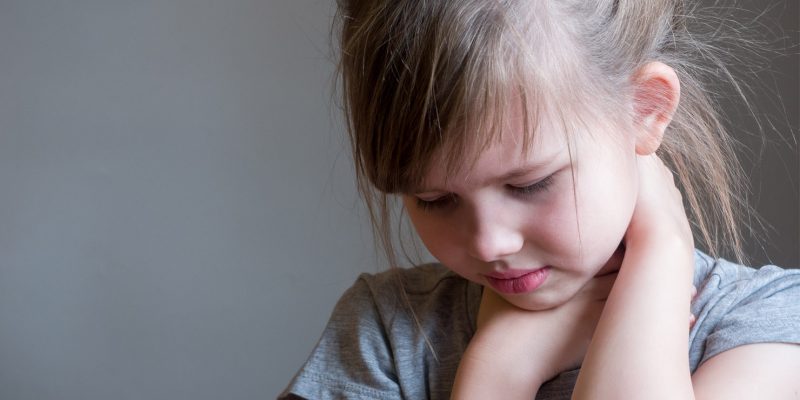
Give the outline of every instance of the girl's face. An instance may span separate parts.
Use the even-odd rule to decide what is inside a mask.
[[[601,131],[573,135],[571,156],[564,132],[545,128],[539,129],[527,155],[521,151],[523,128],[518,123],[481,154],[476,163],[448,177],[440,157],[434,159],[422,188],[404,196],[404,203],[416,231],[432,255],[460,276],[494,290],[509,302],[523,309],[540,310],[555,307],[568,301],[594,276],[618,268],[621,261],[620,245],[632,216],[638,188],[636,167],[635,142],[631,135]]]

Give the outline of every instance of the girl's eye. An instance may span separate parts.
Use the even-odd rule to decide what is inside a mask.
[[[533,184],[520,187],[518,186],[510,186],[511,190],[516,194],[522,196],[529,196],[545,190],[549,188],[552,184],[554,180],[554,175],[551,175]]]
[[[451,194],[448,194],[437,198],[433,200],[425,200],[418,198],[416,198],[417,207],[424,211],[431,211],[440,209],[444,209],[455,205],[456,201],[455,195]]]
[[[424,200],[417,197],[416,202],[417,207],[423,211],[428,211],[445,210],[450,209],[457,205],[458,200],[456,194],[447,194],[432,200]],[[554,174],[551,175],[532,184],[524,186],[519,186],[509,185],[510,190],[517,196],[524,197],[528,197],[540,192],[547,190],[554,182]]]

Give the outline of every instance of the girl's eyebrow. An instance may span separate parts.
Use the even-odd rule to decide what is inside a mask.
[[[490,178],[487,183],[493,183],[504,182],[531,175],[553,164],[561,153],[559,150],[550,154],[546,157],[539,158],[537,161],[532,162],[528,162],[521,166],[514,169],[495,178]]]
[[[534,164],[528,164],[524,166],[514,169],[496,178],[490,179],[490,181],[497,182],[504,182],[510,180],[527,176],[542,169],[550,163],[536,163]]]
[[[534,162],[528,162],[523,165],[513,169],[497,177],[491,177],[480,183],[481,186],[485,186],[491,184],[502,183],[531,175],[553,164],[561,152],[554,152],[548,156],[540,159]],[[418,187],[413,190],[412,193],[419,194],[445,192],[444,190],[428,187]]]

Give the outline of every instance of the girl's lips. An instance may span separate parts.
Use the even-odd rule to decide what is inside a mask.
[[[550,267],[546,266],[535,270],[512,270],[501,273],[495,273],[484,275],[488,283],[498,292],[506,294],[515,294],[531,292],[535,290],[543,284],[549,275]]]

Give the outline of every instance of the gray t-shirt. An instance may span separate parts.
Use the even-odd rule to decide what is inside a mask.
[[[475,331],[482,287],[458,276],[437,263],[406,269],[394,269],[375,275],[363,274],[338,302],[318,344],[305,364],[278,399],[297,397],[313,399],[448,399],[460,359]],[[723,351],[746,344],[769,342],[800,343],[800,270],[786,270],[773,266],[751,269],[720,259],[716,260],[697,251],[694,283],[699,291],[692,304],[692,313],[698,318],[689,336],[689,355],[692,373],[706,360]],[[578,368],[561,374],[543,385],[536,396],[537,400],[569,399],[579,372]]]

